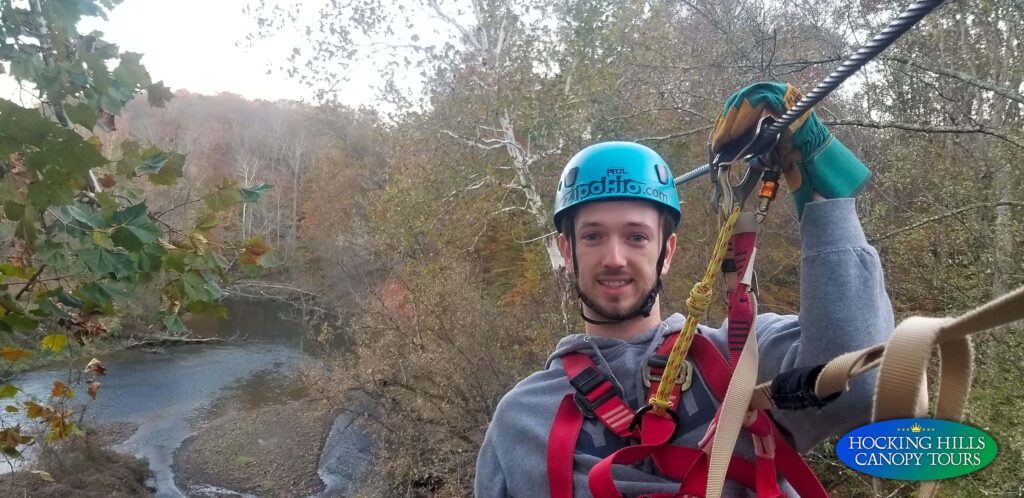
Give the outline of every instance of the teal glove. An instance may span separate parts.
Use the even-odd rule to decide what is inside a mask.
[[[802,215],[804,205],[812,199],[813,193],[817,192],[827,198],[852,197],[866,184],[870,171],[857,157],[830,133],[812,110],[782,131],[777,147],[785,180],[793,195],[798,214]],[[767,114],[779,118],[802,98],[802,94],[792,85],[779,82],[762,82],[750,85],[735,93],[727,100],[712,133],[712,151],[716,153],[728,147],[733,140],[742,138],[749,139],[761,118]]]

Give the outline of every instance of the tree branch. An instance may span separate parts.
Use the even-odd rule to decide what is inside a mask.
[[[30,289],[38,280],[40,276],[45,269],[47,264],[42,264],[38,269],[25,284],[23,288],[19,291],[15,297],[16,301],[20,299],[24,293]]]
[[[636,142],[661,142],[667,140],[691,135],[697,133],[708,131],[712,129],[714,125],[708,125],[706,126],[697,128],[681,132],[666,135],[658,137],[646,137],[633,140]]]
[[[446,130],[441,130],[441,132],[458,141],[464,144],[484,150],[488,151],[503,147],[505,146],[504,141],[494,140],[500,143],[488,144],[479,142],[462,137],[449,130],[445,129]]]
[[[188,200],[163,211],[159,211],[151,213],[154,218],[158,218],[168,213],[181,207],[205,200],[208,197],[215,193],[219,193],[221,191],[219,190],[210,193],[195,199]]]
[[[974,126],[938,126],[897,122],[878,122],[859,120],[841,119],[823,120],[824,124],[832,126],[854,126],[879,129],[891,128],[909,131],[928,133],[957,134],[971,134],[975,133],[987,135],[997,138],[1024,150],[1024,142],[1020,139],[995,130],[978,125]]]
[[[949,77],[956,79],[973,86],[986,90],[988,90],[1014,101],[1024,104],[1024,95],[1009,89],[1000,87],[973,77],[965,73],[949,69],[933,66],[929,64],[915,61],[910,59],[897,56],[885,56],[880,59],[895,62],[916,68],[931,73]]]
[[[1024,207],[1024,202],[1012,201],[1003,201],[999,202],[989,202],[972,204],[938,215],[930,217],[912,224],[869,239],[869,242],[874,243],[891,237],[920,227],[924,225],[938,221],[972,210],[987,207],[999,207],[1003,206]]]

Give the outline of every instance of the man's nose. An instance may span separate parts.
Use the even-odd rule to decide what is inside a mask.
[[[620,242],[612,240],[608,245],[603,262],[603,266],[609,268],[620,268],[626,265],[624,248]]]

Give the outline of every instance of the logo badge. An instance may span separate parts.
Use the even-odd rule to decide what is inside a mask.
[[[861,427],[846,434],[836,444],[837,457],[851,468],[860,472],[881,478],[916,481],[945,479],[965,475],[983,468],[993,461],[998,451],[996,442],[990,435],[972,426],[949,421],[919,418],[882,421]]]

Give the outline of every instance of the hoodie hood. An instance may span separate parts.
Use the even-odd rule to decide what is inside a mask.
[[[667,333],[681,330],[686,318],[679,313],[675,313],[664,320],[657,326],[642,333],[628,341],[612,337],[592,336],[580,333],[565,336],[559,341],[554,351],[546,361],[545,368],[549,368],[554,360],[572,352],[580,351],[598,358],[603,362],[604,358],[615,355],[615,351],[629,345],[649,344],[648,354],[662,342],[662,337]]]

